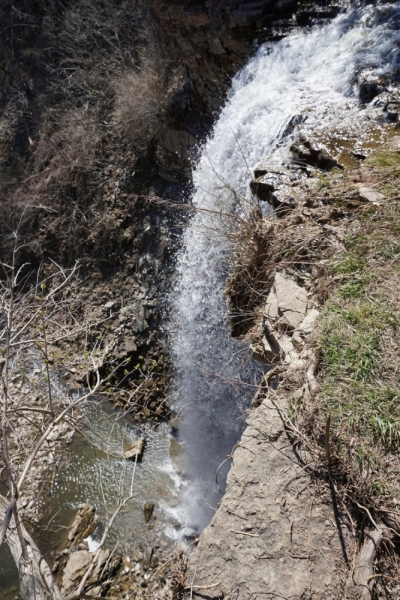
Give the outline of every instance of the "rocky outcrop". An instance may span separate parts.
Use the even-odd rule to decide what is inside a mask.
[[[274,283],[266,302],[263,320],[263,335],[261,343],[252,346],[254,358],[267,364],[283,363],[291,368],[304,368],[303,352],[306,338],[311,334],[319,312],[308,298],[307,290],[296,283],[292,276],[285,272],[275,274]]]
[[[192,555],[187,579],[193,597],[230,600],[247,600],[251,598],[338,598],[345,583],[345,564],[342,551],[350,542],[350,535],[344,532],[342,542],[333,510],[323,492],[306,472],[307,457],[296,454],[283,427],[284,408],[271,400],[265,401],[250,416],[247,427],[234,453],[232,467],[228,477],[227,491],[211,524],[203,533],[198,546]]]
[[[296,198],[294,187],[299,184],[304,174],[299,167],[292,166],[285,169],[277,167],[277,165],[268,165],[268,163],[263,163],[256,168],[255,173],[256,178],[250,182],[250,187],[252,192],[261,200],[268,202],[277,212],[277,214],[283,214],[286,210],[294,205]]]

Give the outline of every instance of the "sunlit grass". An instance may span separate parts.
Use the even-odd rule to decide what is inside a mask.
[[[373,488],[378,495],[394,495],[392,461],[387,458],[400,450],[400,202],[389,199],[382,207],[366,209],[360,217],[360,228],[345,239],[346,251],[331,261],[331,270],[337,284],[326,303],[320,320],[317,344],[322,359],[319,377],[321,388],[320,398],[323,418],[331,417],[331,429],[336,456],[344,473],[369,472]],[[371,163],[382,168],[393,180],[395,171],[400,170],[400,156],[396,153],[380,153],[371,158]]]

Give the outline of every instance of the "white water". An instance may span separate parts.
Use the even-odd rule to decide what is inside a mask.
[[[331,152],[339,154],[344,146],[358,150],[383,136],[383,127],[368,119],[357,98],[357,72],[377,76],[397,70],[399,65],[400,11],[398,3],[354,9],[321,28],[291,36],[272,46],[262,47],[233,81],[230,96],[203,151],[194,173],[193,205],[204,210],[227,210],[226,195],[219,192],[222,178],[242,194],[249,196],[250,171],[262,158],[269,157],[278,161],[289,157],[289,145],[298,132],[285,133],[292,118],[298,114],[306,118],[300,128],[329,146]],[[214,213],[197,212],[185,232],[183,248],[178,259],[178,282],[171,302],[173,317],[170,327],[172,347],[178,372],[175,384],[176,402],[184,417],[180,435],[185,445],[190,483],[176,514],[189,530],[203,528],[209,521],[219,497],[215,482],[215,470],[239,438],[244,426],[241,416],[248,405],[251,388],[229,384],[220,379],[254,381],[254,368],[249,365],[249,357],[241,345],[230,337],[223,289],[229,267],[229,248],[222,232],[225,226]]]

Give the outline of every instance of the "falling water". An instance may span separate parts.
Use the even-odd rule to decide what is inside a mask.
[[[371,109],[363,109],[358,99],[357,78],[391,75],[399,66],[400,12],[398,3],[353,8],[325,26],[292,35],[275,44],[264,45],[234,79],[229,97],[194,171],[193,205],[198,209],[187,228],[177,266],[178,280],[171,302],[172,312],[170,335],[177,372],[175,384],[176,406],[183,416],[179,437],[184,444],[189,481],[176,515],[189,529],[200,530],[209,522],[219,498],[215,477],[216,470],[238,439],[244,427],[243,415],[253,393],[256,371],[243,344],[230,337],[227,306],[223,291],[229,271],[229,245],[224,234],[228,221],[217,213],[232,210],[222,185],[227,182],[241,194],[248,197],[252,168],[263,158],[280,161],[289,158],[289,146],[299,132],[299,127],[290,127],[294,117],[300,116],[301,130],[337,155],[346,150],[360,151],[383,140],[386,128],[371,117]]]

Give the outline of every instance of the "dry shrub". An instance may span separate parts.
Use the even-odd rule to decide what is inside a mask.
[[[134,176],[138,160],[152,165],[153,142],[165,123],[170,70],[147,10],[134,0],[72,0],[55,11],[45,0],[31,9],[35,17],[32,27],[38,38],[17,41],[10,35],[0,42],[11,63],[16,55],[32,62],[33,52],[26,52],[32,47],[37,53],[35,69],[40,76],[33,89],[41,94],[35,100],[27,101],[25,95],[27,77],[20,66],[16,66],[21,92],[13,91],[11,85],[0,99],[5,101],[0,139],[0,174],[5,174],[0,183],[0,202],[9,222],[15,221],[17,205],[41,207],[24,231],[40,254],[45,250],[66,264],[80,256],[112,268],[123,255],[121,249],[128,241],[105,207],[120,205],[116,212],[122,211],[137,198],[144,184]],[[11,4],[0,11],[10,23],[14,14]],[[2,232],[6,229],[3,217]],[[38,35],[38,22],[42,31]]]
[[[186,581],[186,574],[188,563],[188,556],[186,552],[178,551],[177,552],[173,562],[173,565],[167,577],[166,584],[160,592],[156,592],[155,597],[156,600],[183,600],[185,596],[185,593],[189,588]]]
[[[97,114],[87,106],[81,107],[74,107],[61,114],[57,112],[49,112],[43,125],[40,137],[37,143],[35,154],[36,170],[40,172],[47,171],[49,175],[45,178],[48,183],[50,178],[62,178],[62,174],[69,171],[73,168],[78,168],[84,170],[92,170],[99,166],[95,158],[99,153],[102,137],[101,125]]]
[[[159,134],[166,120],[167,96],[166,73],[154,56],[147,54],[142,54],[139,67],[123,72],[120,77],[114,80],[115,96],[115,118],[127,137],[138,150],[145,150],[149,145]]]
[[[255,209],[251,214],[249,220],[241,223],[235,234],[231,236],[234,247],[234,257],[235,269],[228,281],[226,291],[229,297],[233,335],[243,335],[253,326],[258,316],[258,308],[265,302],[277,271],[292,268],[306,270],[316,258],[329,247],[332,252],[338,247],[335,238],[321,235],[321,228],[314,220],[309,218],[309,211],[303,206],[298,206],[281,219],[263,217],[260,209]],[[323,218],[331,209],[322,205],[318,208],[319,216]]]

